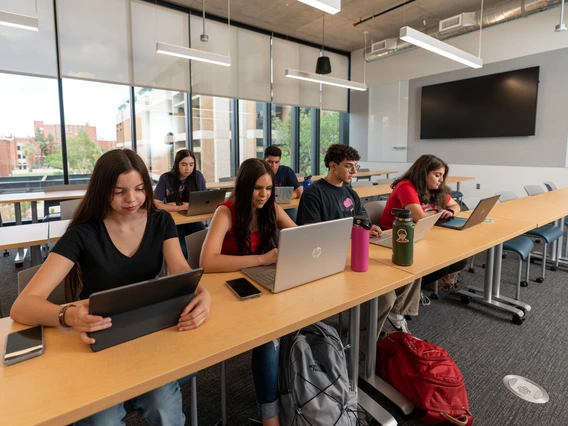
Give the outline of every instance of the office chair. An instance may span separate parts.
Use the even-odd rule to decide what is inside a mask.
[[[83,200],[79,199],[74,199],[70,200],[60,201],[60,214],[61,220],[66,220],[71,219],[75,211],[81,202]]]

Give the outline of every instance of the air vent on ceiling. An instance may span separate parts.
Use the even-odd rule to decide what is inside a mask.
[[[475,17],[475,12],[467,12],[469,13],[464,13],[439,21],[439,32],[451,30],[459,28],[472,26],[477,24]]]
[[[397,48],[397,39],[395,38],[390,38],[372,44],[371,47],[371,53],[375,53],[387,50],[393,50]]]

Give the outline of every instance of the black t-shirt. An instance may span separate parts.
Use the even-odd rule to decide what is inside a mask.
[[[114,288],[154,278],[159,274],[163,262],[162,247],[165,240],[178,237],[174,221],[169,213],[160,209],[154,214],[149,216],[140,246],[132,258],[123,254],[114,246],[103,221],[93,221],[72,225],[55,245],[53,252],[63,256],[75,263],[79,263],[82,272],[83,286],[80,298],[85,299],[95,292]]]
[[[280,165],[275,176],[275,182],[276,186],[291,186],[295,189],[299,188],[300,184],[293,170],[289,167]]]
[[[350,187],[344,185],[338,187],[329,183],[324,179],[320,179],[315,182],[304,189],[299,205],[297,215],[297,224],[300,225],[338,219],[362,214],[360,199],[356,192]]]

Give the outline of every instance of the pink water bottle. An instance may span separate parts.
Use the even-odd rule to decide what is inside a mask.
[[[359,272],[364,272],[368,270],[369,248],[370,231],[371,227],[370,223],[367,217],[361,216],[355,216],[352,230],[351,243],[351,270]]]

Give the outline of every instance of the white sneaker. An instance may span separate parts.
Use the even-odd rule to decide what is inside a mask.
[[[403,332],[411,334],[409,330],[408,325],[406,319],[402,319],[400,322],[400,326],[398,328],[396,325],[394,321],[392,320],[387,316],[387,318],[383,326],[383,331],[386,333],[397,331],[399,332]]]

